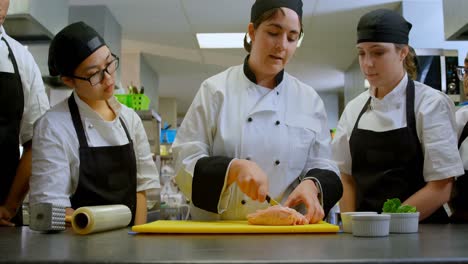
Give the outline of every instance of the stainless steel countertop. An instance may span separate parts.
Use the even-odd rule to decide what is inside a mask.
[[[0,263],[24,263],[28,262],[59,263],[254,263],[413,263],[468,263],[468,225],[421,225],[419,234],[391,234],[387,237],[377,238],[360,238],[346,233],[330,234],[304,234],[238,235],[234,234],[216,235],[187,235],[129,234],[130,229],[123,229],[83,236],[75,235],[71,229],[59,233],[47,234],[32,231],[27,227],[9,228],[0,226]]]

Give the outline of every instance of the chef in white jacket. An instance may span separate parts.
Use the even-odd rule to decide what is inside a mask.
[[[28,184],[31,173],[32,154],[31,145],[33,134],[33,125],[38,118],[44,114],[49,107],[48,101],[40,71],[30,52],[22,45],[8,35],[3,26],[9,6],[10,0],[0,0],[0,96],[2,100],[0,107],[0,166],[2,170],[0,174],[0,226],[22,225],[22,213],[21,206],[29,188]],[[20,157],[19,144],[23,145],[23,152]]]
[[[85,206],[120,204],[126,205],[132,213],[131,224],[144,224],[147,218],[146,191],[159,188],[159,175],[151,154],[147,137],[141,119],[133,110],[119,103],[113,95],[115,86],[115,74],[119,64],[119,58],[112,53],[102,37],[91,27],[83,22],[77,22],[67,26],[57,33],[50,45],[48,61],[49,71],[52,76],[59,76],[68,87],[73,88],[72,95],[49,110],[39,119],[34,128],[32,175],[30,181],[30,205],[41,203],[51,203],[67,207],[68,216],[78,208]]]
[[[173,147],[176,160],[176,181],[181,190],[192,202],[192,218],[197,219],[245,219],[248,214],[267,207],[265,200],[267,195],[290,207],[305,205],[303,213],[311,223],[319,222],[341,197],[342,189],[337,167],[331,159],[330,137],[324,105],[315,90],[285,72],[284,68],[296,50],[298,40],[302,35],[302,0],[256,0],[251,11],[251,23],[247,26],[251,42],[244,41],[244,45],[249,54],[242,65],[235,66],[204,81],[178,131]]]
[[[357,49],[361,70],[371,85],[370,89],[364,92],[348,103],[340,119],[332,145],[334,158],[340,169],[344,190],[340,206],[341,211],[374,211],[381,212],[384,203],[387,199],[398,198],[405,204],[415,206],[420,213],[419,218],[427,222],[448,223],[448,214],[443,206],[449,200],[454,177],[463,174],[462,164],[456,148],[457,140],[455,130],[454,105],[448,96],[424,84],[411,80],[407,73],[410,68],[406,68],[413,59],[408,52],[409,33],[412,25],[397,12],[385,9],[379,9],[367,13],[360,18],[357,28]]]

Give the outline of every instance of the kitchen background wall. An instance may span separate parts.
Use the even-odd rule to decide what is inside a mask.
[[[151,107],[165,117],[174,129],[184,115],[203,80],[233,65],[241,64],[246,53],[243,49],[220,49],[214,50],[200,49],[195,38],[195,33],[230,32],[245,32],[249,20],[250,8],[254,0],[132,0],[12,0],[9,15],[24,13],[32,15],[53,34],[70,22],[83,20],[95,27],[104,37],[113,51],[121,57],[121,67],[118,76],[119,93],[124,93],[129,85],[145,86],[145,93],[152,99]],[[460,64],[468,49],[467,39],[445,40],[467,25],[468,13],[465,9],[467,1],[460,0],[304,0],[304,15],[303,20],[305,35],[302,45],[286,69],[289,73],[315,88],[321,96],[326,106],[330,128],[336,127],[341,112],[347,102],[366,89],[359,68],[355,46],[356,25],[360,16],[368,11],[379,8],[388,8],[400,11],[413,25],[409,42],[415,49],[449,49],[458,52]],[[47,62],[48,43],[28,43],[29,48],[38,62],[43,75],[48,75]],[[67,94],[70,90],[60,90],[51,94],[55,101]]]

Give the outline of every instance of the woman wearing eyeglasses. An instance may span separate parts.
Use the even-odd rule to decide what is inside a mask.
[[[146,222],[146,190],[160,187],[158,173],[152,158],[146,134],[140,119],[134,111],[119,103],[113,96],[115,84],[115,72],[119,65],[119,59],[111,52],[97,32],[82,21],[67,26],[55,36],[51,43],[49,51],[49,71],[52,76],[60,75],[64,83],[75,90],[71,96],[48,111],[35,125],[33,144],[33,158],[30,200],[31,204],[44,202],[63,205],[74,209],[84,206],[115,204],[126,204],[133,213],[132,223],[141,224]],[[73,211],[68,209],[67,214]]]

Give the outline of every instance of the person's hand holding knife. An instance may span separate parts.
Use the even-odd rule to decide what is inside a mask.
[[[243,193],[244,193],[253,200],[257,200],[259,202],[265,202],[269,190],[268,183],[268,177],[260,167],[254,162],[247,160],[240,159],[236,159],[231,162],[228,174],[228,187],[235,182]]]

